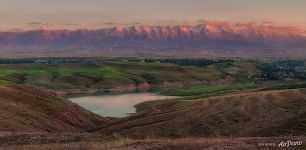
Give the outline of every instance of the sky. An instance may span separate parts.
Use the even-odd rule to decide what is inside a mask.
[[[248,22],[259,22],[266,21],[278,23],[278,24],[295,25],[306,28],[306,0],[0,0],[0,31],[13,30],[29,30],[46,28],[51,29],[91,29],[102,28],[111,26],[140,24],[161,25],[184,24],[193,24],[200,20],[211,20],[235,22],[241,23]]]

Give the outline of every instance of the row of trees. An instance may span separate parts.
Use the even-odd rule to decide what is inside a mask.
[[[178,65],[183,66],[192,66],[203,67],[214,64],[220,63],[224,64],[233,62],[234,61],[229,59],[221,60],[213,60],[201,58],[197,58],[199,59],[162,59],[158,60],[148,59],[144,60],[147,62],[154,62],[158,61],[162,63],[169,63]]]
[[[35,60],[31,59],[0,59],[0,64],[24,64],[31,63],[35,63]]]

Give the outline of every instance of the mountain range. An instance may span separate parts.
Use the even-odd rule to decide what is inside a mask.
[[[224,53],[242,55],[288,55],[286,54],[306,55],[306,34],[305,30],[292,26],[280,26],[267,23],[257,23],[235,24],[224,22],[207,21],[196,25],[159,26],[139,25],[124,27],[117,27],[89,30],[84,29],[80,30],[41,30],[10,32],[0,32],[0,51],[63,51],[86,50],[102,51],[105,50],[122,50],[161,51],[174,50],[191,51],[189,50],[203,51],[210,54],[220,54]]]

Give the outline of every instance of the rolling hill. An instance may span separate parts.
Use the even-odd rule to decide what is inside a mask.
[[[12,85],[8,86],[0,86],[0,132],[33,132],[31,133],[40,132],[63,133],[79,133],[86,132],[91,129],[103,124],[109,121],[109,120],[102,117],[96,115],[90,112],[71,102],[57,96],[53,93],[47,90],[38,87],[27,85]]]
[[[156,88],[167,88],[180,87],[185,85],[202,84],[208,84],[211,82],[218,83],[231,82],[234,77],[227,75],[214,67],[205,68],[201,68],[189,66],[180,66],[171,64],[157,63],[127,62],[96,62],[94,63],[90,62],[88,63],[71,63],[49,64],[50,65],[42,64],[36,64],[20,65],[16,64],[8,65],[0,65],[0,84],[31,84],[55,90],[59,93],[84,93],[113,92],[127,92],[139,90],[140,91],[144,91]],[[242,77],[247,78],[247,74]]]
[[[137,114],[124,118],[110,120],[93,114],[83,109],[76,105],[59,97],[52,92],[38,87],[27,85],[10,85],[8,86],[0,86],[0,148],[9,149],[130,149],[146,149],[150,148],[159,149],[208,149],[212,148],[219,149],[236,149],[240,148],[252,150],[258,148],[257,144],[260,142],[277,142],[286,141],[289,139],[295,141],[305,141],[306,127],[305,119],[306,115],[306,89],[283,90],[267,91],[232,94],[196,100],[179,100],[157,101],[148,102],[137,105]],[[263,149],[276,149],[279,147],[263,147]],[[305,146],[296,148],[305,148]]]
[[[266,91],[234,94],[207,98],[200,100],[188,100],[184,101],[180,100],[158,101],[149,102],[137,105],[138,112],[137,115],[125,118],[102,126],[94,130],[99,133],[110,134],[114,134],[124,136],[137,138],[156,137],[219,137],[228,136],[239,137],[262,136],[279,136],[306,135],[306,124],[305,120],[306,116],[306,89],[297,89],[295,90],[286,90]]]

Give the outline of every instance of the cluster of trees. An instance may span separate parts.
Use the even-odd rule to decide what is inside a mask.
[[[221,60],[213,60],[201,58],[197,59],[168,59],[154,60],[150,59],[152,60],[147,59],[144,61],[149,62],[154,62],[158,61],[162,63],[169,63],[178,65],[183,66],[192,66],[203,67],[214,64],[225,64],[234,62],[234,61],[230,59]]]
[[[0,59],[0,64],[24,64],[35,63],[35,60],[33,59]]]
[[[265,62],[257,62],[257,68],[261,70],[262,72],[262,78],[269,80],[279,80],[287,78],[298,79],[306,80],[306,61],[304,60],[279,60],[281,61]]]

